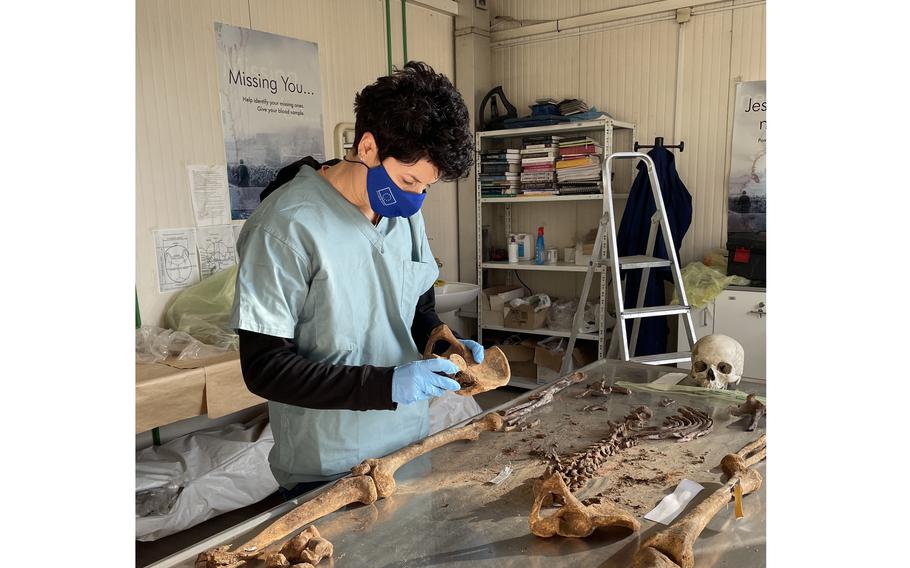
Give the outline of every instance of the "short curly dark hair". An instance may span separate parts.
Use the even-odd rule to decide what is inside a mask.
[[[409,61],[402,69],[396,69],[391,75],[382,77],[356,94],[354,104],[356,117],[354,148],[358,145],[364,133],[370,132],[376,140],[380,159],[392,157],[409,165],[425,157],[439,170],[441,181],[453,181],[468,175],[473,161],[473,144],[468,111],[461,95],[447,77],[434,71],[430,66],[422,62]]]

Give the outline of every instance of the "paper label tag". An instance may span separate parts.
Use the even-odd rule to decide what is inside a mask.
[[[704,487],[696,482],[687,479],[683,479],[672,494],[665,496],[658,505],[644,516],[645,519],[666,525],[671,524],[674,519],[684,510],[686,506]]]
[[[735,517],[738,519],[744,517],[743,507],[742,500],[742,490],[741,485],[738,481],[734,487],[734,490]]]
[[[496,485],[501,483],[511,475],[513,471],[513,469],[509,464],[501,470],[499,474],[492,479],[487,482]]]

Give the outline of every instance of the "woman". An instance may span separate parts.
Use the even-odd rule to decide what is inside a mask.
[[[460,388],[457,382],[438,373],[454,375],[457,367],[445,360],[420,360],[430,330],[440,323],[435,311],[432,286],[438,274],[419,210],[429,185],[439,180],[451,181],[468,175],[473,149],[468,113],[461,96],[448,79],[423,63],[409,62],[405,67],[367,87],[355,97],[355,141],[345,158],[331,167],[306,159],[294,165],[298,170],[292,179],[264,193],[262,202],[246,222],[238,240],[239,265],[231,324],[239,333],[241,365],[248,389],[268,400],[275,445],[269,456],[272,473],[289,498],[342,474],[368,457],[379,457],[428,435],[428,398]],[[463,341],[480,361],[484,349],[473,341]]]

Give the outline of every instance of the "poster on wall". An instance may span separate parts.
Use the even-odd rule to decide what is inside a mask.
[[[321,91],[317,44],[297,39],[214,22],[220,99],[232,219],[247,219],[259,203],[259,195],[281,167],[307,156],[324,161]]]
[[[766,226],[766,81],[752,81],[737,83],[732,136],[732,156],[729,180],[728,207],[728,233],[741,233],[764,234]]]

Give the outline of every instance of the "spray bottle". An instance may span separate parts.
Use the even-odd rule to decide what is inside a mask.
[[[539,227],[535,250],[535,264],[543,265],[545,261],[544,227]]]

